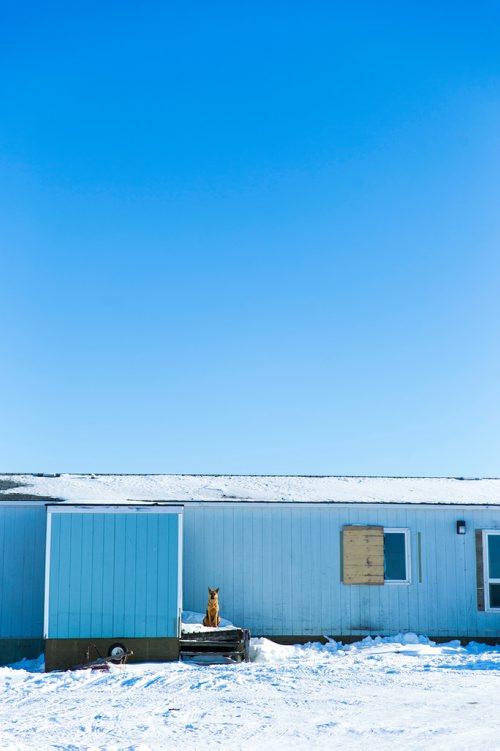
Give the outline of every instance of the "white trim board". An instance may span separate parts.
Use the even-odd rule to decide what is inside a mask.
[[[500,530],[490,529],[485,529],[482,531],[483,553],[483,577],[485,601],[485,612],[495,613],[499,613],[500,608],[491,607],[490,600],[490,584],[500,584],[500,579],[492,577],[490,577],[489,566],[489,550],[488,537],[491,535],[500,536]]]
[[[146,506],[140,505],[81,504],[74,504],[72,505],[67,504],[60,506],[47,506],[47,512],[49,515],[55,513],[100,513],[109,514],[132,513],[163,513],[178,514],[182,515],[184,507],[178,504],[166,505],[150,505]]]
[[[325,510],[354,508],[358,510],[366,508],[380,510],[382,506],[385,509],[397,509],[407,511],[414,510],[427,511],[431,509],[438,509],[445,511],[454,512],[458,510],[470,511],[481,510],[492,510],[500,512],[500,504],[486,504],[464,503],[460,504],[439,502],[403,502],[375,501],[371,502],[347,501],[338,502],[334,501],[263,501],[243,500],[239,501],[209,500],[188,500],[182,501],[176,500],[171,503],[181,503],[185,508],[196,507],[227,508],[251,508],[255,507],[275,509],[279,508],[294,509],[321,509]]]
[[[47,500],[33,501],[22,501],[24,500],[17,501],[13,500],[3,501],[0,494],[0,509],[4,507],[13,507],[28,506],[44,508],[47,504]]]
[[[178,563],[177,561],[178,569],[178,639],[181,635],[181,627],[183,603],[183,515],[179,513],[178,524]]]
[[[51,544],[52,522],[52,518],[51,514],[47,515],[46,535],[45,568],[44,604],[44,620],[43,631],[44,639],[48,639],[49,615],[50,580],[50,560]]]
[[[397,533],[404,534],[405,538],[405,551],[406,573],[406,579],[402,580],[389,579],[385,579],[385,573],[384,576],[384,585],[408,585],[412,583],[411,576],[411,532],[410,528],[404,527],[399,528],[397,527],[391,527],[389,528],[383,527],[384,533]]]

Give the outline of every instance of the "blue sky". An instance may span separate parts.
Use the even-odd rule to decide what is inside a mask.
[[[181,472],[500,475],[500,193],[500,6],[496,3],[289,3],[2,3],[0,22],[0,471]]]

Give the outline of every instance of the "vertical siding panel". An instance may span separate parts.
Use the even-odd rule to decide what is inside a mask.
[[[69,634],[69,603],[70,589],[69,572],[72,518],[72,514],[62,514],[60,520],[60,555],[58,581],[59,598],[58,599],[58,623],[57,634],[59,638],[68,638]]]
[[[435,588],[437,601],[439,604],[437,611],[437,621],[435,634],[442,635],[447,635],[448,631],[449,611],[449,580],[450,560],[449,543],[448,536],[442,522],[442,516],[433,516],[435,554]]]
[[[222,511],[222,515],[219,520],[219,524],[222,530],[223,540],[222,548],[223,558],[219,565],[222,574],[220,597],[221,616],[229,619],[234,623],[234,600],[235,592],[234,579],[235,565],[234,526],[234,512],[232,508],[227,508]]]
[[[273,592],[274,570],[274,559],[279,554],[279,550],[273,538],[274,536],[276,516],[272,509],[265,508],[261,510],[262,548],[262,570],[263,574],[261,602],[261,617],[262,629],[269,634],[273,634]]]
[[[41,637],[43,633],[45,584],[45,550],[46,528],[46,507],[33,507],[31,516],[30,555],[30,562],[27,573],[31,595],[29,611],[23,626],[23,630],[18,637]]]
[[[178,557],[179,553],[178,542],[178,520],[177,516],[169,516],[168,522],[169,528],[169,544],[168,548],[169,556],[169,571],[168,575],[169,583],[169,607],[168,611],[170,615],[169,628],[168,636],[177,636],[177,608],[178,588],[177,584],[178,580]]]
[[[167,637],[169,626],[168,620],[169,616],[169,586],[172,573],[169,569],[170,535],[170,515],[159,515],[158,522],[158,592],[158,604],[157,637]]]
[[[147,546],[147,517],[139,514],[134,516],[135,520],[137,533],[137,551],[135,577],[136,590],[135,613],[135,635],[138,637],[146,637],[146,610],[147,600],[146,596],[148,583],[148,572],[145,563],[145,553]]]
[[[32,594],[29,617],[25,624],[26,632],[31,636],[38,636],[43,634],[44,603],[45,591],[45,563],[46,541],[46,521],[47,513],[45,507],[41,508],[33,507],[30,546],[31,556],[28,576],[31,583],[31,590]]]
[[[429,580],[428,553],[428,538],[427,516],[425,513],[421,515],[420,523],[421,539],[421,564],[422,582],[419,586],[419,622],[420,626],[419,630],[424,634],[429,634],[430,623],[428,602]]]
[[[189,556],[187,555],[188,547],[194,539],[195,535],[193,528],[196,522],[196,513],[193,514],[190,507],[186,506],[184,510],[183,530],[184,542],[182,555],[183,559],[183,609],[188,610],[193,610],[193,575],[191,565],[194,557],[192,551]]]
[[[16,633],[20,633],[23,629],[23,624],[26,618],[28,603],[31,597],[31,586],[27,583],[28,551],[28,542],[30,515],[30,507],[21,507],[19,536],[18,541],[20,540],[22,546],[21,551],[21,567],[17,574],[17,587],[20,592],[20,606],[15,619],[15,625]]]
[[[43,635],[44,621],[45,581],[45,562],[46,546],[47,512],[45,507],[36,509],[35,539],[33,565],[34,601],[34,617],[32,627],[28,636],[38,637]]]
[[[186,509],[192,521],[186,529],[191,530],[191,535],[189,538],[184,533],[184,555],[188,560],[188,569],[191,573],[190,590],[190,598],[188,610],[195,611],[199,610],[199,597],[201,593],[202,585],[200,582],[199,568],[197,568],[203,560],[203,515],[198,512],[203,509],[199,508]]]
[[[271,607],[271,627],[270,634],[275,635],[282,634],[283,624],[284,599],[281,585],[283,573],[283,533],[282,528],[284,511],[280,508],[278,511],[270,510],[268,516],[270,531],[270,546],[272,553],[272,568],[270,577],[271,583],[271,594],[272,598]]]
[[[342,633],[342,592],[340,558],[341,554],[340,545],[340,533],[339,514],[338,510],[333,507],[329,507],[325,520],[324,528],[327,533],[327,536],[324,542],[323,550],[327,558],[330,573],[328,580],[328,598],[326,604],[328,626],[327,631],[328,635],[333,635]]]
[[[210,565],[211,563],[211,556],[210,535],[215,535],[214,524],[215,519],[211,509],[204,509],[203,514],[204,524],[202,538],[203,562],[203,567],[198,571],[201,612],[205,611],[207,599],[207,589],[209,585],[208,581],[211,577]]]
[[[23,518],[23,542],[24,546],[23,555],[23,575],[19,585],[23,591],[22,609],[19,620],[19,628],[17,633],[22,633],[26,630],[27,626],[33,622],[33,611],[34,589],[35,582],[32,575],[33,561],[35,519],[35,513],[36,509],[33,507],[25,507]]]
[[[82,542],[82,515],[68,514],[71,519],[70,538],[70,549],[69,566],[67,571],[68,585],[68,636],[80,636],[80,631],[81,598],[82,576],[83,573],[81,564]]]
[[[301,577],[302,558],[301,551],[301,520],[297,510],[291,509],[290,515],[291,523],[291,633],[294,635],[304,633],[302,606]]]
[[[438,564],[436,575],[439,601],[440,605],[439,612],[439,634],[447,635],[451,635],[453,630],[453,616],[454,604],[452,600],[453,596],[453,588],[455,575],[454,564],[454,552],[450,537],[450,530],[452,517],[449,513],[445,513],[436,518],[436,544]]]
[[[188,537],[186,533],[186,527],[184,533],[184,555],[188,561],[188,569],[191,578],[189,589],[191,593],[188,607],[186,609],[193,611],[200,611],[204,609],[203,600],[205,596],[204,587],[204,583],[200,574],[200,566],[204,566],[204,519],[205,519],[202,506],[188,509],[192,522],[187,526]]]
[[[294,633],[300,633],[307,634],[308,630],[310,614],[310,609],[309,594],[306,587],[306,578],[308,578],[308,572],[304,570],[304,559],[307,549],[307,510],[295,509],[291,511],[294,515],[297,543],[294,549],[295,558],[294,565],[294,578],[293,591],[295,600],[294,605],[295,615],[298,630]]]
[[[425,607],[427,626],[424,631],[427,634],[437,634],[437,599],[436,576],[437,569],[436,554],[436,540],[434,520],[431,517],[430,512],[425,515],[424,531],[423,529],[422,538],[423,579],[425,583]]]
[[[339,633],[346,635],[350,633],[351,622],[350,617],[350,587],[344,584],[342,578],[342,557],[343,553],[342,536],[342,531],[347,519],[347,515],[343,509],[338,511],[338,517],[333,527],[337,541],[339,576],[339,604],[341,628]]]
[[[424,634],[428,634],[428,623],[427,592],[428,584],[426,554],[425,550],[426,544],[426,532],[425,513],[420,513],[419,518],[420,544],[420,559],[421,583],[419,580],[417,585],[418,599],[418,615],[419,631]],[[417,569],[417,578],[420,572]]]
[[[247,569],[248,575],[247,577],[249,597],[249,612],[246,613],[247,623],[249,623],[251,631],[257,629],[259,634],[264,632],[263,628],[261,608],[262,576],[263,576],[262,555],[262,512],[261,508],[256,508],[253,514],[247,514],[247,523],[251,530],[250,545],[248,557],[249,565]]]
[[[463,535],[456,535],[456,544],[457,554],[456,559],[457,607],[457,628],[458,626],[457,634],[461,634],[468,635],[470,626],[470,601],[468,595],[467,566],[467,534]],[[469,532],[471,527],[466,520],[466,528]]]
[[[448,573],[449,569],[448,548],[449,546],[447,536],[444,532],[442,522],[442,517],[433,513],[431,519],[433,523],[434,551],[435,549],[434,562],[434,572],[433,583],[437,605],[436,612],[436,629],[434,633],[438,635],[447,635],[448,607]]]
[[[408,626],[411,631],[419,632],[419,624],[418,609],[419,605],[418,590],[419,586],[418,579],[418,532],[420,528],[420,515],[418,511],[407,515],[407,526],[409,527],[410,543],[411,577],[411,582],[408,588],[408,596],[409,600],[408,605]]]
[[[50,572],[49,605],[49,613],[48,634],[49,638],[56,638],[58,629],[58,578],[60,562],[60,520],[58,515],[53,515],[51,521],[52,528],[51,533]]]
[[[329,546],[327,542],[329,531],[329,518],[331,515],[327,507],[321,513],[315,528],[315,533],[316,539],[314,543],[318,549],[318,574],[319,578],[316,584],[320,591],[320,606],[319,621],[321,624],[321,633],[331,635],[331,619],[329,611],[329,604],[333,602],[331,594],[331,588],[333,575],[333,571],[331,565],[334,559],[329,554]]]
[[[127,514],[115,514],[114,536],[113,575],[113,596],[112,629],[113,637],[122,637],[125,633],[125,590],[126,586],[125,575],[125,556],[126,518]]]
[[[187,575],[191,577],[188,588],[191,593],[189,601],[184,603],[184,607],[188,610],[195,611],[202,611],[203,607],[200,594],[201,595],[203,584],[200,580],[200,566],[204,566],[203,545],[203,534],[204,520],[202,507],[194,507],[186,510],[190,515],[192,520],[184,529],[184,556],[188,560],[187,569],[191,574],[184,574],[184,581]]]
[[[197,520],[195,529],[196,537],[192,542],[194,546],[190,551],[186,542],[186,550],[192,554],[191,569],[193,573],[193,589],[194,597],[190,609],[196,612],[204,612],[206,604],[206,586],[201,575],[206,560],[204,551],[205,539],[205,510],[201,507],[192,508],[192,514],[196,515]]]
[[[242,626],[253,629],[252,620],[252,589],[253,567],[253,552],[252,543],[253,539],[252,514],[246,508],[241,510],[241,514],[243,526],[243,534],[242,561],[243,577],[242,596],[244,612],[244,618]]]
[[[283,619],[281,625],[281,634],[286,635],[293,634],[293,601],[292,590],[294,585],[292,568],[293,550],[292,515],[292,509],[283,509],[281,523],[281,537],[282,541],[281,560],[281,572],[282,576],[281,583],[281,595],[283,599]]]
[[[147,579],[146,606],[146,634],[149,636],[157,636],[156,629],[158,611],[157,607],[158,599],[158,575],[157,571],[158,559],[158,516],[149,514],[146,516],[147,526],[147,545],[145,551],[146,565],[148,574]],[[178,571],[175,565],[173,570],[169,571],[169,578]]]
[[[103,542],[102,563],[102,628],[101,635],[104,637],[113,637],[114,588],[114,569],[115,547],[115,523],[116,515],[111,513],[104,514]]]
[[[2,585],[0,588],[0,636],[5,638],[9,634],[9,630],[7,624],[6,600],[7,596],[7,590],[9,586],[8,580],[6,575],[5,560],[7,553],[7,546],[5,540],[5,529],[7,517],[9,509],[5,508],[0,510],[0,581]]]
[[[60,587],[61,563],[61,553],[63,546],[63,534],[62,517],[57,517],[57,533],[56,533],[59,555],[54,562],[55,578],[57,585],[54,590],[54,603],[55,625],[54,636],[58,636],[62,627],[62,622],[60,619],[60,615],[62,611],[61,607],[62,605]]]
[[[303,556],[302,560],[303,576],[303,585],[305,589],[305,611],[307,614],[307,633],[311,635],[317,635],[319,630],[321,634],[321,580],[319,566],[319,557],[318,538],[315,521],[311,508],[304,509],[305,520],[303,542]],[[317,519],[321,514],[321,510],[315,516]]]
[[[325,630],[323,622],[323,599],[326,588],[326,583],[322,558],[321,539],[321,529],[323,524],[324,514],[323,508],[317,513],[310,511],[309,514],[310,518],[311,540],[311,551],[313,567],[311,573],[312,577],[311,586],[311,604],[312,608],[311,627],[311,632],[317,634],[322,634]]]
[[[80,627],[79,632],[76,636],[84,638],[91,633],[92,586],[92,550],[93,528],[93,514],[81,514],[82,541],[81,552],[81,572],[82,570],[80,593]]]
[[[209,566],[211,561],[210,536],[213,532],[214,518],[211,509],[203,509],[203,521],[202,546],[203,564],[198,573],[199,585],[198,583],[199,593],[200,611],[204,612],[206,607],[208,582],[207,581],[210,576]]]
[[[18,579],[19,570],[22,569],[22,564],[23,548],[19,545],[20,521],[20,508],[14,508],[12,514],[11,522],[9,526],[9,534],[15,536],[17,543],[16,548],[10,551],[6,563],[7,575],[6,579],[9,584],[10,596],[9,611],[8,613],[9,635],[17,632],[19,624],[18,623],[19,616],[22,606],[22,596],[21,589],[18,585],[19,577]]]
[[[481,528],[479,518],[478,512],[468,512],[465,517],[466,521],[466,533],[464,537],[464,585],[466,600],[466,611],[467,635],[476,637],[479,633],[477,618],[476,565],[475,537],[474,530]]]
[[[93,518],[92,559],[91,598],[91,631],[90,636],[98,638],[102,635],[103,581],[103,563],[104,541],[104,514],[99,514],[95,513]]]
[[[314,557],[312,548],[311,514],[309,509],[305,507],[301,509],[302,523],[301,548],[301,586],[303,607],[304,625],[305,634],[311,635],[315,632],[313,617],[315,583],[313,574],[314,566]]]
[[[242,510],[237,507],[234,511],[235,539],[235,565],[236,569],[235,574],[236,593],[235,598],[234,621],[235,625],[240,625],[244,626],[246,623],[245,598],[245,541],[246,527]]]
[[[0,596],[1,596],[1,617],[0,628],[3,637],[7,637],[12,636],[11,621],[11,605],[10,598],[13,587],[9,568],[10,548],[8,541],[11,533],[9,529],[12,525],[13,514],[10,508],[2,512],[2,547],[0,559],[1,561],[1,568],[2,584]]]
[[[253,512],[246,509],[243,512],[244,525],[245,527],[243,554],[244,577],[243,594],[245,605],[244,617],[245,617],[244,625],[255,632],[257,627],[259,634],[262,629],[258,629],[258,620],[255,619],[254,614],[253,592],[254,576],[257,575],[258,569],[254,563],[254,558],[255,552],[253,546],[253,538],[254,534],[253,521]]]
[[[447,512],[450,541],[450,546],[452,550],[452,556],[450,556],[451,569],[450,572],[450,593],[452,600],[450,604],[451,608],[452,618],[450,624],[450,630],[453,635],[460,635],[460,623],[461,619],[460,615],[464,612],[464,603],[462,598],[463,588],[463,547],[463,537],[456,534],[456,520],[458,516],[453,516]]]
[[[456,516],[447,512],[443,517],[444,525],[448,542],[447,588],[448,602],[448,612],[449,614],[447,626],[449,635],[457,635],[458,621],[458,579],[460,573],[457,567],[457,547],[458,537],[456,533]]]
[[[131,635],[136,633],[135,615],[136,591],[136,533],[137,533],[135,516],[131,514],[125,514],[125,536],[124,540],[125,556],[125,561],[124,578],[125,582],[124,603],[124,613],[123,617],[124,625],[124,634]]]
[[[406,631],[410,630],[409,603],[411,588],[411,584],[409,585],[397,585],[398,595],[398,606],[397,623],[399,624],[394,626],[394,630],[401,630]],[[406,511],[397,511],[398,523],[394,525],[398,528],[407,528],[411,527],[408,520],[408,515]],[[410,528],[410,538],[409,542],[410,548],[410,553],[412,550],[412,544],[413,542]]]

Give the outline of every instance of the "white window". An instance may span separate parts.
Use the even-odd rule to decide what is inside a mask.
[[[411,580],[410,560],[410,538],[409,529],[393,528],[384,528],[384,583],[389,584],[409,584]]]
[[[483,550],[484,572],[485,602],[485,610],[500,610],[500,530],[498,531],[483,531]]]

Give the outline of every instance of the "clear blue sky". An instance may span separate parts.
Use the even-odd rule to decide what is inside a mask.
[[[203,2],[4,2],[0,14],[0,471],[181,472],[500,475],[500,6],[498,2]]]

